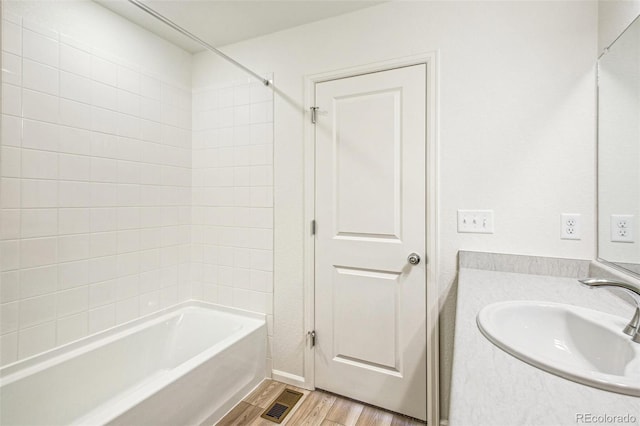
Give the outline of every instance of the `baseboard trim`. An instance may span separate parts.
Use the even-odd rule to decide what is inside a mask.
[[[304,377],[281,371],[273,369],[272,372],[272,376],[273,380],[279,381],[287,384],[299,387],[304,389],[313,390],[313,388],[306,381]]]

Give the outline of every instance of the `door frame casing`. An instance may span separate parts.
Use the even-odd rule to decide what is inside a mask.
[[[437,111],[438,99],[438,51],[433,51],[420,54],[310,75],[304,76],[304,227],[304,332],[314,330],[315,324],[315,236],[312,232],[311,224],[315,217],[315,186],[316,182],[315,125],[311,123],[311,107],[315,107],[315,87],[318,83],[414,65],[426,64],[426,115],[425,119],[426,155],[426,204],[425,208],[426,216],[426,278],[427,378],[427,424],[438,425],[440,421],[439,414],[439,339],[438,335],[439,311],[439,295],[437,283],[438,236],[438,155]],[[304,360],[304,387],[314,390],[315,384],[315,349],[310,346],[308,337],[305,343]]]

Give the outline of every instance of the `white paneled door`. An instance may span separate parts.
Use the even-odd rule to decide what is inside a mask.
[[[426,197],[426,65],[416,65],[317,83],[315,93],[318,110],[316,128],[316,178],[315,323],[316,327],[315,378],[316,387],[424,420],[426,416],[426,273],[425,259],[426,241],[425,225]]]

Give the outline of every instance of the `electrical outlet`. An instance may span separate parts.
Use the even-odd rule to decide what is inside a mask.
[[[634,215],[611,215],[611,241],[615,242],[634,243]]]
[[[574,240],[581,240],[581,226],[580,222],[581,216],[580,214],[561,214],[561,239]]]
[[[494,232],[494,227],[493,210],[458,210],[458,225],[457,229],[458,233],[485,233],[490,234]]]

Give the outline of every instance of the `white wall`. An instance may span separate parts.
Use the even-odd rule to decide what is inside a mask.
[[[303,223],[303,119],[309,105],[303,103],[303,76],[430,51],[439,51],[438,111],[439,179],[439,255],[433,261],[438,262],[442,309],[442,404],[446,418],[452,350],[453,302],[450,292],[456,276],[456,252],[462,249],[586,259],[594,258],[595,77],[594,73],[597,39],[597,2],[393,2],[225,47],[224,51],[256,71],[273,71],[276,83],[274,164],[275,186],[274,369],[296,376],[303,376],[303,235],[308,224]],[[237,78],[243,74],[206,52],[194,56],[193,82],[195,87]],[[490,235],[456,234],[456,209],[494,209],[496,234]],[[560,213],[582,213],[583,236],[581,241],[560,240]]]
[[[189,265],[191,206],[191,126],[190,55],[89,1],[31,3],[25,2],[3,2],[1,183],[0,286],[0,363],[5,364],[74,340],[191,297]]]
[[[601,54],[605,48],[609,46],[640,14],[640,0],[598,0],[598,53]]]

